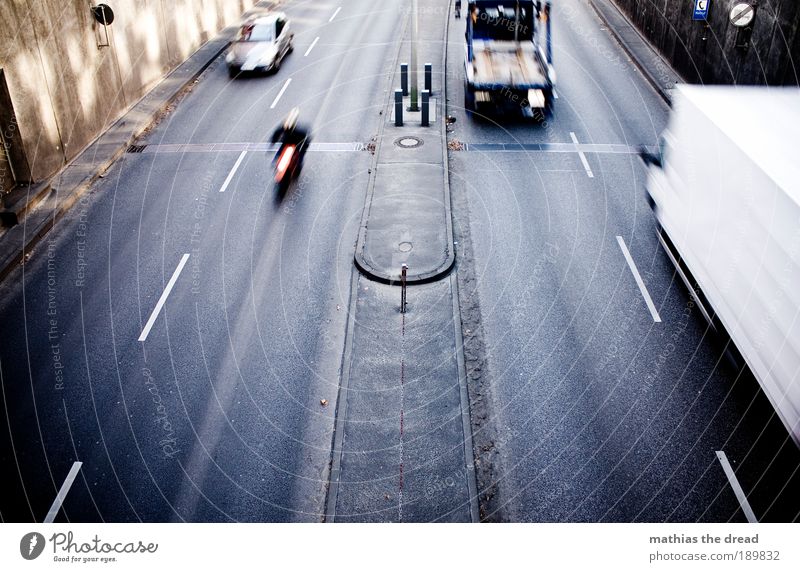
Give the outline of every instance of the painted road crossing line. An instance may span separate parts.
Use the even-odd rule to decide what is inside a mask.
[[[73,464],[64,482],[58,492],[56,497],[49,510],[43,522],[46,523],[53,523],[81,467],[83,463],[75,461]]]
[[[173,153],[211,153],[244,151],[251,152],[261,152],[278,151],[280,143],[257,143],[239,142],[237,143],[195,144],[161,144],[147,145],[141,150],[141,154],[149,154],[156,153],[160,154]],[[309,152],[358,152],[366,150],[367,146],[362,142],[312,142],[309,146]]]
[[[281,98],[288,87],[292,80],[292,78],[288,78],[284,84],[280,91],[272,103],[270,107],[270,109],[274,109]]]
[[[143,342],[146,340],[156,320],[179,276],[182,270],[191,255],[187,253],[182,256],[182,257],[179,263],[160,298],[141,334],[138,339],[138,341]]]
[[[623,238],[621,236],[617,236],[616,238],[631,271],[642,295],[650,312],[654,322],[659,323],[661,322],[661,318],[649,294],[636,266],[626,245]]]
[[[578,152],[580,159],[589,178],[593,178],[594,176],[584,153],[582,150],[578,149]],[[570,136],[577,150],[579,144],[577,138],[574,132],[570,132]]]
[[[342,7],[340,7],[342,6],[338,7],[330,18],[329,21],[329,23],[333,21],[340,11],[341,11]]]
[[[619,154],[638,155],[642,147],[619,144],[589,144],[585,143],[576,145],[572,143],[523,143],[519,142],[509,143],[468,143],[462,142],[460,148],[455,150],[470,152],[538,152],[561,153],[574,153],[579,152],[601,154]],[[655,152],[655,148],[644,147],[649,151]]]
[[[738,481],[724,451],[716,451],[716,455],[721,464],[724,471],[746,518],[749,523],[757,523],[758,521],[749,503],[743,490]]]
[[[237,160],[229,173],[219,191],[220,193],[224,193],[230,183],[244,158],[247,152],[246,150],[242,150]]]
[[[313,41],[304,54],[304,58],[305,56],[306,58],[313,49],[319,40],[320,38],[318,35]]]

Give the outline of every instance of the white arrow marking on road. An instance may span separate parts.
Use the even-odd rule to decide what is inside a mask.
[[[307,50],[304,55],[304,57],[308,56],[309,54],[315,46],[320,38],[318,37],[316,37],[313,41],[312,43]]]
[[[284,85],[272,103],[270,107],[270,109],[276,108],[275,107],[282,96],[286,90],[288,86],[292,80],[292,78],[288,78]]]
[[[145,341],[161,310],[165,303],[168,296],[175,284],[182,270],[189,258],[190,254],[186,253],[182,257],[178,265],[166,287],[142,332],[138,339],[141,342]]]
[[[621,236],[617,236],[616,238],[631,271],[655,323],[660,323],[661,319],[649,294],[635,264],[625,243]]]
[[[341,7],[338,7],[330,18],[329,21],[329,23],[333,21],[334,19],[338,14],[342,8]]]
[[[220,193],[224,192],[227,188],[233,177],[240,165],[245,156],[247,151],[243,150],[237,160],[224,182],[219,191]]]
[[[81,467],[83,463],[75,461],[73,464],[64,482],[58,492],[56,497],[43,522],[46,523],[53,523]]]
[[[745,494],[738,481],[724,451],[716,451],[717,458],[719,460],[738,501],[749,523],[757,523],[758,521],[747,499]]]
[[[578,154],[585,169],[589,178],[593,178],[593,173],[589,165],[585,155],[582,151],[578,150]],[[577,138],[574,132],[570,132],[571,139],[577,148],[579,144]]]

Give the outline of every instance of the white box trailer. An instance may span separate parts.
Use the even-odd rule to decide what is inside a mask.
[[[700,287],[695,296],[705,317],[717,328],[725,329],[795,441],[800,447],[800,88],[783,88],[681,85],[676,90],[670,122],[660,141],[658,155],[642,154],[648,164],[647,193],[659,224],[659,238],[690,289]]]

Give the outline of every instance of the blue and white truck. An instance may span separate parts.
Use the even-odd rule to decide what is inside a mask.
[[[551,4],[549,0],[469,0],[466,18],[466,42],[464,107],[468,112],[497,113],[518,111],[527,116],[533,116],[538,111],[547,115],[552,114],[555,71],[552,65],[552,51],[550,13]]]

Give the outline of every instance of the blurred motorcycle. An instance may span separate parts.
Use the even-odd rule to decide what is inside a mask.
[[[281,192],[285,192],[288,188],[292,180],[296,175],[298,171],[299,161],[300,156],[296,145],[288,144],[283,146],[277,157],[275,162],[274,179],[277,189]]]
[[[279,191],[283,193],[287,190],[292,180],[299,172],[302,167],[304,155],[308,148],[310,141],[310,137],[306,128],[298,125],[299,109],[294,107],[285,120],[282,126],[275,130],[271,139],[273,143],[280,142],[281,145],[274,160],[274,181]]]

